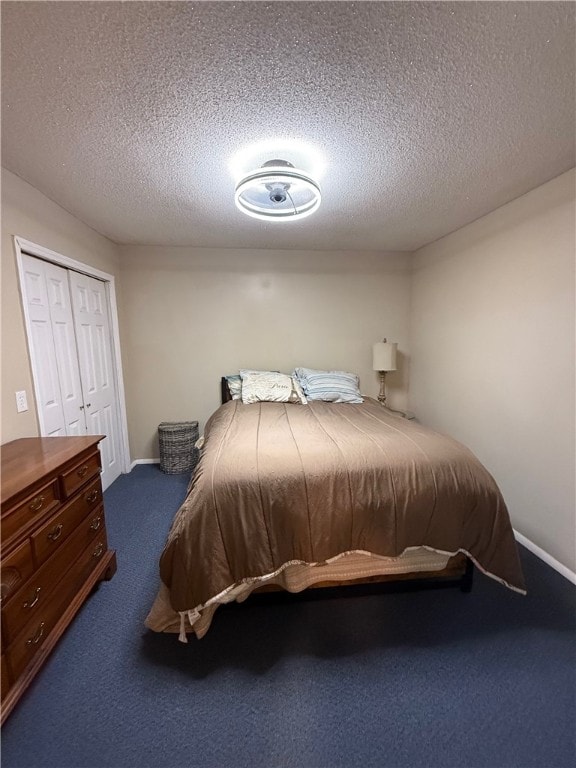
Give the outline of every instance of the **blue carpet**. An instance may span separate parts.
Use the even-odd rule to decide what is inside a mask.
[[[110,545],[117,550],[118,573],[94,592],[2,729],[2,768],[165,768],[343,768],[379,766],[390,768],[573,768],[576,764],[575,728],[576,722],[576,588],[525,550],[521,552],[530,594],[524,599],[477,573],[471,595],[455,589],[307,601],[299,600],[226,606],[218,611],[205,639],[181,645],[174,636],[149,633],[142,625],[157,589],[157,562],[173,515],[184,496],[188,477],[163,475],[157,466],[146,465],[117,480],[105,495]]]

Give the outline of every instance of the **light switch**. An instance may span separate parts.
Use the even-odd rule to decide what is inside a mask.
[[[15,394],[16,396],[17,412],[24,412],[28,410],[26,391],[17,391]]]

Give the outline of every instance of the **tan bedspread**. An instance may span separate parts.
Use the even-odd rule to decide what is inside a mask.
[[[359,405],[312,402],[305,406],[295,404],[227,402],[216,411],[207,424],[201,458],[187,497],[175,518],[160,562],[160,575],[169,592],[171,606],[178,612],[193,611],[240,581],[269,574],[291,562],[320,563],[348,551],[364,551],[395,558],[410,547],[423,546],[445,553],[466,552],[483,571],[513,589],[524,592],[524,583],[515,541],[506,506],[493,478],[468,449],[452,439],[386,411],[373,399]]]

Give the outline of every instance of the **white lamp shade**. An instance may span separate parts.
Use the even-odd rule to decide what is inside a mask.
[[[392,371],[397,369],[396,359],[397,353],[397,343],[385,342],[378,342],[373,345],[373,370],[378,371]]]

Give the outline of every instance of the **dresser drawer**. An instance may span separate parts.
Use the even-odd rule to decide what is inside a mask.
[[[65,506],[32,536],[32,548],[38,565],[50,557],[77,527],[84,517],[93,509],[97,508],[102,502],[102,494],[100,478],[98,477],[70,503]]]
[[[7,647],[6,654],[12,678],[18,677],[32,659],[63,615],[72,599],[95,568],[106,550],[106,536],[104,530],[90,544],[74,564],[60,584],[58,589],[54,591],[44,606],[25,626],[15,639]]]
[[[9,689],[11,682],[8,667],[5,655],[3,653],[0,657],[0,672],[1,694],[2,700]]]
[[[60,476],[63,498],[68,498],[78,489],[87,482],[94,476],[100,474],[101,466],[100,453],[98,451],[86,458],[71,469],[66,471]]]
[[[58,496],[58,484],[56,478],[11,509],[2,509],[2,540],[4,545],[17,533],[23,532],[40,517],[61,505]]]
[[[7,650],[6,655],[12,677],[17,678],[21,673],[40,647],[56,624],[62,612],[62,605],[64,596],[58,596],[58,600],[46,606],[42,613],[38,615],[37,620],[26,626],[24,631]]]
[[[84,520],[69,538],[6,603],[2,610],[2,623],[5,640],[10,643],[21,630],[24,625],[31,621],[32,617],[41,613],[51,598],[51,594],[59,589],[62,578],[68,579],[68,572],[89,544],[98,537],[104,531],[104,512],[101,506]]]
[[[6,556],[2,555],[2,562],[0,570],[0,599],[3,604],[19,589],[33,572],[33,565],[30,541],[27,539],[12,552]]]

